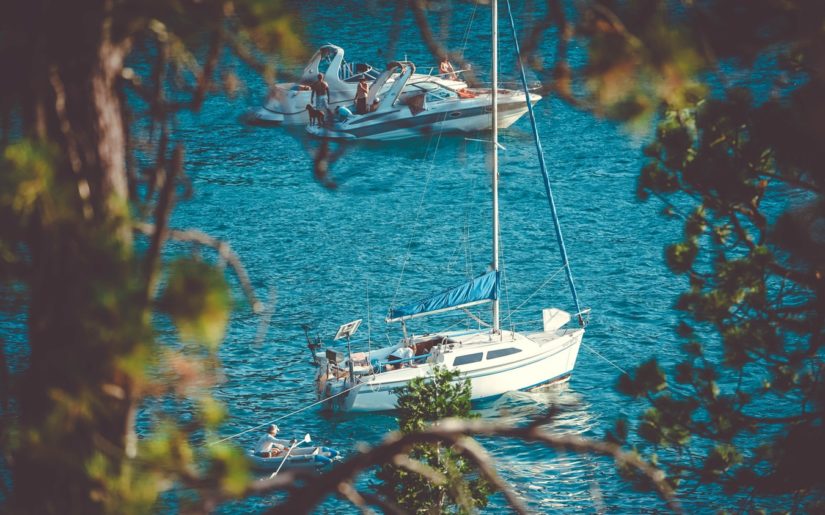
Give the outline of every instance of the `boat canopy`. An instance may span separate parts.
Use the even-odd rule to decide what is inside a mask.
[[[459,286],[454,287],[411,304],[391,309],[387,318],[387,322],[396,322],[427,315],[471,306],[497,300],[499,291],[499,272],[492,271],[481,275]]]

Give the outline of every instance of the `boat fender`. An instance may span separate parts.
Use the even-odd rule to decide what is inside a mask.
[[[315,460],[315,463],[317,467],[323,467],[328,465],[332,463],[332,459],[328,458],[328,457],[318,454],[314,456]]]

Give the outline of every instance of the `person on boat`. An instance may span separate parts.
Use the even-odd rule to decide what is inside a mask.
[[[447,55],[444,55],[441,60],[439,67],[440,74],[445,78],[451,80],[457,80],[458,78],[452,65],[449,60]]]
[[[324,111],[328,111],[329,91],[329,87],[327,83],[324,79],[324,75],[320,72],[317,76],[317,80],[311,86],[312,91],[310,101],[314,104],[315,108]]]
[[[369,91],[369,86],[366,77],[362,75],[358,84],[356,93],[355,97],[356,109],[356,114],[365,114],[368,112],[367,105],[367,99]]]
[[[344,106],[338,106],[336,109],[336,121],[341,122],[346,121],[349,117],[353,115],[351,110]]]
[[[257,456],[270,458],[277,456],[287,448],[282,442],[275,437],[279,431],[278,425],[271,424],[268,429],[267,434],[263,435],[258,441],[255,448],[255,453]]]

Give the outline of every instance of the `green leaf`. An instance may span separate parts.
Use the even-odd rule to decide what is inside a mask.
[[[679,274],[688,272],[691,268],[698,254],[698,247],[696,243],[692,241],[688,241],[671,245],[666,249],[665,256],[668,266],[674,273]]]
[[[230,312],[231,304],[229,289],[222,271],[197,259],[183,258],[172,263],[169,268],[169,278],[159,305],[171,315],[182,338],[187,341],[203,343],[210,351],[215,351],[223,339]]]

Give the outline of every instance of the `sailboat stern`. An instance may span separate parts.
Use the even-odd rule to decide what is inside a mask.
[[[350,411],[362,383],[357,378],[354,382],[350,380],[348,373],[339,376],[334,373],[329,373],[320,369],[316,379],[316,389],[318,398],[324,411]]]

